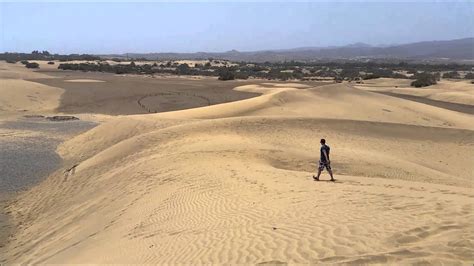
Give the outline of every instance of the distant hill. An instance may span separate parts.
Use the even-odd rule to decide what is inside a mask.
[[[290,49],[247,52],[241,52],[234,50],[226,52],[218,53],[199,52],[195,53],[147,53],[145,54],[133,53],[117,55],[102,55],[102,57],[115,57],[122,58],[128,55],[131,58],[141,58],[161,60],[180,59],[206,59],[210,58],[237,61],[245,61],[260,62],[269,61],[273,62],[278,61],[286,61],[295,60],[306,61],[322,59],[346,59],[369,58],[385,58],[408,59],[420,60],[439,59],[464,60],[470,60],[474,59],[474,38],[461,39],[442,41],[429,41],[398,45],[384,47],[378,46],[372,46],[362,43],[357,43],[345,46],[335,47],[306,47]]]

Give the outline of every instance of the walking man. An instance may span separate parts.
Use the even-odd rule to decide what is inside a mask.
[[[324,168],[326,168],[331,178],[330,182],[331,181],[336,181],[334,180],[333,175],[330,164],[330,160],[329,156],[330,152],[330,148],[326,143],[325,139],[321,139],[320,142],[321,146],[320,151],[320,157],[318,171],[317,176],[313,176],[313,180],[317,181],[321,180],[319,178],[321,173]]]

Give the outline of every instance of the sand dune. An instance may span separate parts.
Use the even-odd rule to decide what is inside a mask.
[[[235,90],[263,93],[259,97],[193,109],[156,114],[119,116],[60,145],[57,151],[66,162],[64,167],[37,186],[19,196],[7,209],[18,227],[5,252],[6,262],[29,263],[328,263],[424,263],[469,264],[474,261],[473,190],[474,165],[472,156],[474,149],[474,116],[362,90],[342,84],[315,87],[290,84],[261,84],[241,86]],[[318,142],[321,137],[328,139],[337,182],[314,182],[311,178],[318,155]]]
[[[296,116],[358,120],[384,122],[443,127],[453,127],[469,129],[474,129],[474,120],[473,116],[414,102],[402,100],[353,88],[347,85],[341,85],[337,84],[299,90],[291,88],[255,85],[238,86],[236,90],[250,91],[263,93],[263,96],[232,103],[217,105],[196,109],[157,114],[156,116],[162,118],[218,118],[234,116]]]
[[[55,78],[53,77],[48,75],[37,71],[32,71],[28,69],[26,69],[24,65],[18,62],[14,64],[7,63],[3,61],[0,61],[0,79],[25,79],[48,78]],[[49,68],[53,67],[51,65],[47,65],[45,61],[42,61],[41,66],[42,67],[49,66]]]
[[[55,77],[34,71],[28,70],[21,63],[11,64],[0,61],[0,118],[5,118],[12,115],[19,114],[27,114],[44,112],[45,113],[53,113],[60,103],[60,98],[63,92],[61,88],[41,84],[29,81],[29,79],[51,79]]]
[[[1,98],[0,99],[0,109],[1,115],[5,115],[6,113],[23,112],[53,112],[59,105],[59,101],[63,90],[59,88],[44,85],[20,79],[2,79],[0,89]]]
[[[452,81],[442,80],[438,84],[423,88],[416,88],[410,87],[410,83],[405,80],[380,79],[357,86],[358,88],[370,90],[383,91],[407,95],[423,97],[434,100],[470,105],[474,105],[474,84],[469,80]]]

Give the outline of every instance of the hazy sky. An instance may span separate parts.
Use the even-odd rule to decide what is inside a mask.
[[[379,2],[365,3],[324,3],[320,2],[306,3],[106,3],[10,3],[1,2],[0,7],[0,51],[29,52],[33,50],[46,50],[57,53],[113,53],[136,52],[169,52],[224,51],[235,49],[242,51],[318,46],[343,45],[358,42],[373,44],[385,44],[404,43],[428,40],[441,40],[461,38],[474,36],[474,2],[434,3],[383,3]]]

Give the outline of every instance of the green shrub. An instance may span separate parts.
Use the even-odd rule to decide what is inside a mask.
[[[245,80],[249,78],[249,75],[247,73],[243,72],[237,72],[234,74],[234,78],[237,79],[243,79]]]
[[[460,74],[457,71],[454,71],[450,72],[444,73],[442,77],[445,78],[455,79],[459,79],[460,78]]]
[[[341,77],[344,78],[352,79],[356,77],[360,76],[359,71],[355,69],[351,69],[349,68],[347,69],[343,69],[340,74]]]
[[[400,73],[393,73],[392,78],[397,79],[405,79],[409,78],[407,76]]]
[[[227,68],[225,67],[221,67],[223,68],[219,68],[218,71],[219,76],[218,79],[221,80],[225,81],[226,80],[234,80],[235,76],[234,73]]]
[[[368,74],[363,77],[364,80],[375,79],[380,78],[380,76],[375,74]]]
[[[465,73],[467,74],[463,77],[466,79],[474,79],[474,73],[470,72],[469,73]]]
[[[436,84],[436,76],[432,74],[424,72],[422,73],[418,73],[413,76],[413,77],[417,79],[411,83],[411,86],[419,88],[420,87],[424,87]]]
[[[176,69],[176,74],[181,75],[186,75],[190,74],[190,69],[189,65],[185,63],[186,64],[180,64]]]
[[[35,62],[29,62],[24,66],[27,68],[39,68],[39,64]]]

